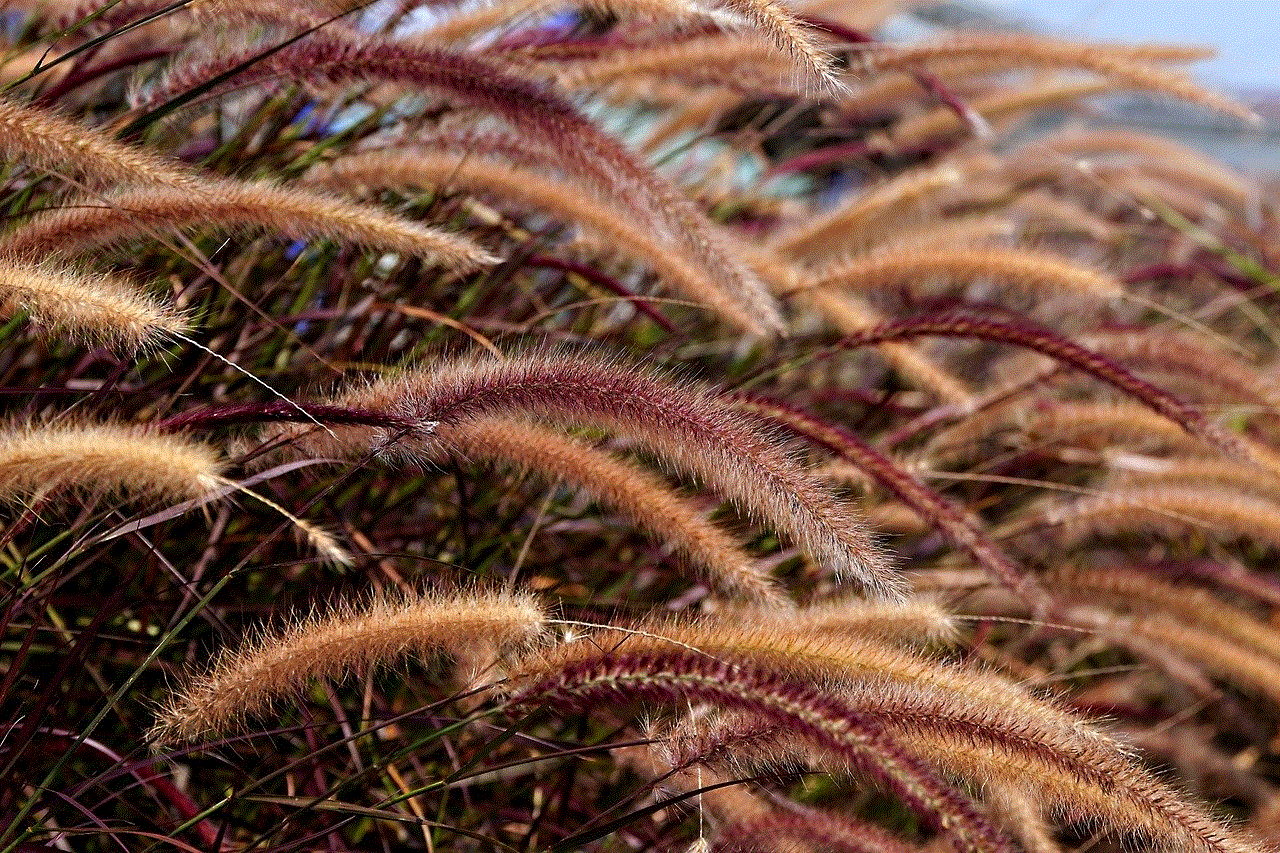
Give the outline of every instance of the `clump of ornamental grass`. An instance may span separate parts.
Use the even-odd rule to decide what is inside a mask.
[[[312,849],[770,851],[1251,853],[1274,845],[1280,795],[1276,551],[1280,463],[1275,189],[1150,132],[1092,126],[1097,97],[1134,90],[1242,121],[1249,107],[1200,85],[1182,66],[1207,54],[1191,46],[1076,44],[1031,34],[948,32],[902,41],[891,3],[495,0],[477,5],[19,0],[10,6],[0,123],[0,306],[0,828],[0,849]]]

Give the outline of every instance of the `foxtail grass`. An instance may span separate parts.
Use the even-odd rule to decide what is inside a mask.
[[[460,272],[495,263],[498,259],[468,238],[327,195],[261,182],[247,183],[209,178],[183,187],[151,186],[113,190],[101,196],[88,197],[34,217],[0,236],[0,254],[21,258],[36,258],[54,254],[69,256],[163,233],[170,228],[219,228],[253,226],[277,231],[296,239],[317,238],[349,241],[381,249],[419,256]]]
[[[136,426],[114,423],[70,423],[11,425],[0,431],[0,499],[8,501],[28,500],[62,490],[102,496],[117,493],[137,500],[180,502],[205,498],[225,482],[220,474],[223,464],[213,447],[185,437],[160,434]]]
[[[166,744],[189,741],[228,731],[246,719],[266,714],[283,700],[297,696],[312,679],[335,681],[394,663],[407,656],[463,655],[473,651],[494,655],[490,663],[496,665],[499,654],[533,644],[545,628],[545,616],[534,600],[527,596],[480,592],[456,595],[378,595],[356,604],[344,601],[328,612],[318,612],[293,622],[279,633],[260,632],[233,651],[222,651],[206,671],[193,675],[166,703],[148,737],[153,743]]]
[[[552,423],[606,428],[627,437],[668,465],[701,481],[748,512],[793,537],[802,548],[838,577],[853,579],[878,594],[895,594],[898,586],[879,549],[850,508],[796,461],[787,445],[775,439],[763,425],[711,391],[589,355],[532,355],[505,359],[463,359],[397,374],[343,394],[334,402],[360,410],[381,411],[416,425],[411,431],[342,428],[331,434],[314,431],[277,434],[292,439],[296,449],[317,456],[413,455],[419,441],[431,452],[434,431],[485,415],[529,414]]]

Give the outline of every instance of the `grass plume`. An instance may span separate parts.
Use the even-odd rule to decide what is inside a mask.
[[[726,595],[786,609],[787,595],[727,532],[705,519],[692,503],[676,494],[661,478],[635,465],[561,432],[511,418],[482,417],[436,428],[432,442],[468,458],[492,459],[539,472],[546,480],[562,479],[612,507],[681,554],[696,567],[709,583]]]
[[[214,448],[188,438],[159,434],[134,426],[109,423],[66,423],[45,425],[9,426],[0,431],[0,500],[13,501],[29,499],[65,489],[99,495],[118,493],[135,500],[179,502],[204,498],[223,483],[220,458]]]
[[[195,181],[194,175],[180,163],[141,148],[120,143],[101,130],[83,125],[41,108],[16,102],[10,97],[0,99],[0,159],[78,177],[97,185],[126,184],[158,184],[189,185]]]
[[[249,86],[281,78],[334,83],[375,81],[396,82],[437,91],[470,107],[482,109],[553,151],[563,152],[561,162],[567,172],[590,184],[598,195],[616,195],[647,215],[652,226],[667,239],[680,242],[720,279],[726,290],[738,294],[756,314],[756,332],[778,328],[782,324],[768,296],[746,269],[728,254],[701,211],[680,190],[640,163],[616,140],[601,131],[568,102],[549,89],[515,75],[503,67],[476,56],[390,41],[354,41],[322,32],[272,51],[257,49],[246,56],[224,56],[175,70],[150,96],[153,103],[212,80],[230,75],[229,87]]]
[[[912,811],[945,835],[957,853],[972,853],[1011,850],[1009,842],[965,798],[896,746],[874,721],[845,707],[838,699],[820,693],[801,682],[790,681],[757,664],[723,662],[705,654],[684,649],[640,648],[601,652],[595,642],[573,644],[518,673],[517,684],[524,685],[513,699],[517,704],[554,703],[566,707],[588,707],[611,701],[707,702],[729,710],[744,711],[784,727],[795,736],[828,749],[902,799]]]
[[[38,325],[74,338],[136,350],[144,349],[167,336],[184,332],[189,324],[177,310],[129,283],[107,274],[76,271],[51,264],[32,264],[11,260],[0,260],[0,295],[3,299],[3,313],[10,316],[21,310],[27,312]]]
[[[320,238],[350,241],[367,246],[419,256],[460,272],[495,263],[497,259],[470,239],[328,195],[266,183],[209,179],[188,187],[151,186],[113,190],[100,197],[86,198],[38,216],[0,236],[0,254],[22,258],[77,254],[177,228],[255,226],[277,231],[294,238]]]
[[[207,671],[195,675],[169,699],[148,739],[166,745],[227,732],[246,719],[264,714],[282,700],[296,695],[313,679],[335,681],[393,663],[409,655],[462,654],[477,650],[495,655],[531,645],[544,630],[545,615],[530,597],[486,592],[453,595],[379,594],[357,604],[343,603],[330,610],[294,621],[280,632],[261,632],[234,651],[222,651]]]
[[[474,155],[461,155],[428,149],[399,147],[390,151],[351,155],[313,168],[306,177],[307,182],[332,187],[398,188],[417,187],[446,190],[461,188],[485,191],[505,199],[543,209],[566,221],[584,225],[614,251],[625,253],[648,265],[667,283],[689,297],[716,310],[736,326],[749,330],[758,328],[761,313],[739,294],[725,291],[715,277],[678,243],[658,238],[626,209],[619,209],[613,199],[584,197],[579,187],[545,177],[546,162],[537,169],[516,167]]]
[[[705,483],[746,511],[790,535],[823,566],[878,593],[893,594],[898,586],[865,528],[852,512],[821,482],[795,462],[788,447],[771,436],[762,425],[710,391],[588,355],[523,355],[504,360],[463,359],[418,370],[409,370],[344,394],[335,402],[352,408],[386,412],[418,425],[412,441],[432,441],[432,430],[486,415],[526,414],[560,424],[602,427],[627,436],[668,465]],[[299,445],[304,451],[320,456],[407,452],[414,455],[414,442],[400,446],[404,437],[385,430],[343,430],[333,439],[312,433]]]

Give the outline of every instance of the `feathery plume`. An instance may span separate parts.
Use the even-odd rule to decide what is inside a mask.
[[[245,183],[220,179],[206,179],[187,187],[151,186],[119,189],[38,215],[0,237],[0,255],[27,257],[79,253],[173,228],[251,225],[277,230],[291,237],[347,240],[378,248],[424,257],[461,272],[498,262],[494,256],[468,239],[398,217],[373,207],[358,205],[324,194],[260,182]]]
[[[1239,493],[1280,502],[1280,477],[1262,472],[1233,460],[1177,457],[1173,458],[1152,457],[1110,452],[1107,459],[1110,472],[1106,479],[1107,484],[1124,488],[1181,485],[1212,484],[1228,488]]]
[[[1280,662],[1280,632],[1241,608],[1233,606],[1206,590],[1183,584],[1172,584],[1151,576],[1150,573],[1115,567],[1058,566],[1042,577],[1047,588],[1083,594],[1092,599],[1105,598],[1145,614],[1160,613],[1186,625],[1196,626],[1234,645]]]
[[[772,79],[780,82],[773,88],[781,88],[781,82],[792,76],[787,58],[779,55],[774,46],[761,39],[730,33],[611,51],[600,56],[561,63],[542,63],[559,86],[570,89],[598,88],[630,80],[662,79],[687,79],[694,82],[723,81],[722,85],[743,86],[747,79]]]
[[[437,91],[470,107],[481,108],[561,157],[564,172],[588,183],[598,197],[616,197],[636,207],[667,240],[681,243],[720,280],[726,291],[739,295],[748,311],[757,312],[756,331],[781,328],[781,320],[772,301],[752,275],[725,250],[705,214],[673,184],[639,163],[620,142],[601,131],[568,102],[547,88],[514,75],[504,67],[476,56],[420,47],[406,42],[372,41],[359,42],[321,30],[284,47],[216,58],[177,70],[151,93],[146,103],[162,103],[182,91],[229,74],[228,83],[213,89],[213,93],[279,79],[339,83],[374,81],[398,82]]]
[[[1143,405],[1122,401],[1085,402],[1080,403],[1054,401],[1029,406],[1015,413],[1011,407],[991,413],[997,420],[1006,419],[1016,422],[1032,440],[1042,441],[1086,442],[1091,446],[1103,446],[1107,444],[1139,442],[1146,447],[1155,444],[1184,450],[1203,451],[1204,445],[1175,422]],[[971,426],[981,429],[986,418],[974,418]]]
[[[646,700],[678,705],[693,701],[709,703],[728,710],[746,712],[783,728],[796,737],[840,756],[848,765],[878,781],[919,816],[945,835],[958,853],[1011,851],[1010,842],[992,827],[971,802],[882,734],[882,729],[872,717],[851,710],[834,697],[805,682],[790,680],[750,661],[728,663],[694,650],[655,646],[643,642],[618,648],[608,639],[593,638],[588,642],[571,643],[526,666],[514,679],[522,686],[511,701],[515,706],[547,704],[578,709],[621,700]]]
[[[1258,121],[1257,115],[1236,101],[1203,88],[1188,78],[1162,70],[1094,45],[1083,45],[1027,35],[1002,33],[987,35],[970,34],[911,46],[874,45],[862,46],[859,63],[868,70],[883,70],[909,67],[935,58],[958,59],[997,58],[1008,68],[1012,66],[1085,70],[1122,86],[1167,95],[1253,123]]]
[[[1032,795],[1017,787],[1005,784],[996,784],[986,787],[986,801],[990,808],[1015,838],[1020,842],[1026,853],[1062,853],[1063,849],[1054,837],[1052,830],[1045,820],[1043,808]]]
[[[472,651],[495,652],[491,663],[497,663],[498,654],[531,646],[545,628],[545,616],[535,601],[528,596],[478,592],[451,596],[380,594],[358,604],[345,603],[326,613],[314,613],[275,633],[263,632],[243,643],[238,650],[221,652],[207,672],[195,676],[166,702],[148,739],[156,743],[188,742],[230,730],[247,718],[264,714],[279,702],[298,694],[311,679],[335,681],[392,663],[408,655],[464,655]]]
[[[737,607],[723,611],[726,618],[736,619],[745,625],[758,625],[771,622],[800,631],[826,632],[876,640],[892,640],[917,644],[952,643],[957,637],[958,631],[952,615],[939,601],[921,596],[914,596],[901,603],[845,598],[812,603],[802,608],[783,611],[765,606]]]
[[[1201,151],[1173,141],[1126,129],[1092,129],[1086,132],[1073,130],[1038,140],[1012,153],[1009,158],[1014,164],[1023,159],[1036,159],[1045,157],[1078,159],[1090,157],[1104,157],[1110,160],[1120,156],[1126,161],[1139,163],[1145,168],[1165,169],[1178,166],[1184,175],[1198,183],[1211,193],[1245,208],[1251,208],[1257,203],[1258,187],[1238,173],[1209,159]]]
[[[196,177],[180,163],[137,147],[122,144],[100,130],[71,121],[47,110],[14,102],[11,98],[0,98],[0,160],[21,163],[49,171],[63,171],[76,175],[97,185],[124,183],[190,185]]]
[[[627,646],[672,645],[697,651],[716,660],[733,662],[746,661],[797,682],[838,686],[842,696],[868,713],[910,718],[916,726],[965,731],[1040,750],[1048,749],[1095,762],[1116,754],[1116,743],[1081,724],[1078,718],[1045,701],[1034,699],[1021,687],[997,675],[971,667],[944,665],[921,654],[847,631],[815,631],[784,620],[748,624],[729,615],[723,618],[705,619],[695,622],[657,621],[642,624],[642,632],[626,640]]]
[[[1103,300],[1123,298],[1125,291],[1120,281],[1055,254],[1024,249],[1009,249],[968,246],[961,248],[936,247],[923,251],[905,253],[896,247],[885,247],[818,269],[804,288],[824,288],[837,287],[868,291],[910,287],[919,281],[934,278],[964,284],[976,280],[991,281],[1041,294],[1059,294]]]
[[[905,749],[946,773],[977,783],[1017,785],[1053,811],[1077,820],[1101,821],[1106,828],[1124,837],[1143,831],[1161,848],[1201,850],[1205,853],[1245,853],[1256,849],[1145,771],[1117,745],[1077,722],[1075,730],[1046,730],[1035,717],[1013,718],[991,713],[979,703],[965,707],[949,697],[916,690],[889,689],[873,684],[832,692],[852,713],[873,715]],[[811,739],[798,737],[784,724],[721,717],[715,721],[686,725],[684,741],[672,744],[675,763],[704,761],[733,767],[735,773],[753,773],[776,767],[814,766],[829,772],[845,773],[859,770]]]
[[[418,425],[410,431],[337,427],[332,436],[294,430],[299,449],[318,456],[347,456],[383,452],[413,454],[433,442],[433,430],[491,415],[524,414],[557,423],[607,428],[625,435],[674,468],[696,477],[743,509],[789,535],[822,565],[881,594],[896,594],[896,582],[864,526],[826,485],[796,463],[787,446],[771,437],[760,422],[737,411],[710,391],[662,379],[648,372],[586,355],[522,355],[504,360],[464,359],[423,370],[403,372],[342,395],[336,404],[357,409],[385,412]]]
[[[926,206],[926,199],[942,190],[958,186],[964,178],[964,170],[951,162],[938,166],[906,171],[834,208],[825,214],[809,217],[780,233],[771,240],[771,247],[776,251],[802,257],[817,252],[829,256],[853,242],[862,231],[872,224],[877,224],[904,207]]]
[[[136,500],[178,502],[203,499],[223,483],[220,460],[212,447],[187,438],[154,433],[129,425],[106,423],[57,424],[53,425],[6,426],[0,433],[0,500],[17,501],[67,488],[90,494],[115,492]]]
[[[987,121],[991,122],[1113,91],[1120,86],[1110,81],[1061,82],[1053,81],[1009,90],[1004,89],[970,100],[968,106]],[[900,150],[912,149],[933,140],[959,133],[966,129],[966,123],[949,107],[944,106],[899,122],[890,131],[891,142]]]
[[[770,609],[788,610],[788,598],[780,586],[723,530],[705,519],[693,504],[677,495],[664,481],[642,468],[600,450],[583,441],[543,427],[504,417],[482,417],[438,427],[431,438],[442,446],[464,456],[498,460],[537,471],[546,479],[564,479],[626,516],[661,541],[669,544],[693,563],[714,587],[729,595],[768,605]]]
[[[1280,548],[1280,503],[1214,486],[1166,486],[1126,489],[1068,501],[1050,503],[1010,524],[1003,532],[1007,536],[1016,536],[1046,527],[1056,528],[1063,543],[1077,544],[1093,536],[1145,532],[1178,536],[1189,530],[1199,530],[1217,538],[1228,539],[1244,538]]]
[[[718,0],[723,7],[741,16],[755,25],[758,31],[772,42],[778,50],[791,58],[796,68],[801,69],[805,79],[811,82],[815,94],[839,95],[846,89],[835,73],[832,56],[816,44],[806,30],[806,26],[781,3],[776,0]]]
[[[9,318],[20,310],[26,311],[36,323],[52,330],[69,334],[71,338],[135,349],[144,349],[166,335],[180,334],[188,328],[185,318],[173,308],[150,296],[127,282],[106,274],[76,271],[49,264],[32,264],[0,258],[0,313]]]
[[[740,31],[742,21],[751,24],[760,41],[769,43],[772,57],[789,60],[788,76],[798,77],[805,94],[837,95],[845,90],[837,74],[832,56],[814,40],[807,26],[782,4],[773,0],[720,0],[712,4],[701,4],[684,0],[651,0],[645,3],[634,0],[594,0],[589,5],[611,12],[673,20],[705,17],[714,12],[722,24]],[[456,41],[474,33],[479,29],[490,29],[531,13],[549,11],[571,5],[564,0],[505,0],[446,19],[418,36],[423,43],[438,45],[446,41]]]
[[[1083,340],[1091,348],[1109,355],[1137,370],[1173,376],[1192,381],[1202,399],[1226,402],[1253,402],[1271,412],[1280,412],[1280,382],[1267,372],[1251,365],[1221,348],[1209,345],[1203,337],[1174,333],[1116,333],[1090,335]]]
[[[931,335],[978,339],[1031,349],[1072,367],[1123,392],[1182,427],[1186,432],[1228,456],[1254,461],[1255,453],[1189,405],[1160,388],[1136,376],[1109,358],[1062,337],[1050,330],[1025,321],[1010,323],[962,313],[943,313],[891,322],[847,336],[841,346],[854,347]]]
[[[931,393],[944,402],[957,406],[962,411],[969,411],[974,403],[974,394],[963,381],[939,365],[911,344],[887,342],[874,345],[878,354],[912,384]],[[811,303],[821,311],[841,334],[852,336],[883,325],[887,320],[863,299],[855,294],[831,291],[811,290],[802,292],[801,298]]]
[[[1121,644],[1133,647],[1141,655],[1149,648],[1159,649],[1157,660],[1171,652],[1190,661],[1275,703],[1280,703],[1280,663],[1273,656],[1260,654],[1225,640],[1215,632],[1184,624],[1166,614],[1142,615],[1126,615],[1096,607],[1076,607],[1067,612],[1069,621]]]
[[[918,853],[917,849],[896,838],[880,827],[831,812],[796,803],[787,802],[776,806],[751,819],[723,823],[718,830],[716,849],[720,853],[774,853],[822,850],[826,853]],[[780,846],[791,841],[792,847]]]
[[[410,38],[415,43],[434,46],[445,44],[464,43],[501,28],[508,28],[524,19],[562,10],[575,5],[575,0],[492,0],[483,4],[468,4],[460,8],[451,9],[451,14],[429,21]],[[634,18],[645,20],[676,20],[705,17],[714,10],[694,0],[590,0],[590,4],[577,3],[623,19]]]
[[[1123,228],[1071,199],[1057,196],[1046,190],[1036,190],[1021,194],[1007,209],[1007,213],[1022,223],[1024,239],[1028,234],[1037,236],[1062,232],[1081,234],[1097,243],[1110,244],[1120,240],[1123,234]]]
[[[90,0],[76,5],[53,21],[52,30],[61,31],[75,28],[75,35],[94,37],[105,35],[113,30],[138,26],[142,21],[161,20],[168,26],[185,31],[199,24],[232,24],[257,21],[262,23],[291,25],[304,29],[325,24],[351,6],[325,0],[310,0],[305,4],[286,4],[277,0],[266,0],[251,4],[202,0],[195,0],[179,5],[167,0]]]
[[[656,236],[626,208],[618,208],[613,199],[585,196],[579,187],[545,177],[547,164],[541,163],[537,169],[515,167],[483,157],[415,147],[399,147],[392,150],[349,155],[312,168],[305,177],[306,182],[331,187],[398,188],[416,186],[446,188],[460,187],[493,192],[503,199],[541,208],[564,220],[582,224],[599,236],[611,249],[631,255],[654,270],[663,280],[689,297],[716,310],[734,324],[748,330],[757,329],[761,315],[757,307],[749,307],[740,294],[725,292],[722,285],[679,242],[674,245]]]
[[[792,432],[836,454],[865,471],[884,487],[890,490],[928,522],[935,525],[953,546],[965,550],[981,566],[1011,588],[1044,601],[1043,591],[1030,584],[1022,571],[987,535],[980,521],[965,509],[948,500],[889,458],[838,425],[825,422],[796,407],[759,397],[737,396],[734,402],[746,411],[774,420]]]
[[[927,734],[893,732],[911,752],[943,770],[976,783],[1011,785],[1028,792],[1048,809],[1072,821],[1101,821],[1104,827],[1124,839],[1139,831],[1160,848],[1198,850],[1207,853],[1260,853],[1260,847],[1236,833],[1134,764],[1103,779],[1063,770],[1028,753],[1015,753],[986,744]]]

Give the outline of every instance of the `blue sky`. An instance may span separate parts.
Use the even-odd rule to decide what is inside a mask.
[[[1219,50],[1219,58],[1196,65],[1197,74],[1205,81],[1224,88],[1248,90],[1280,90],[1280,0],[1131,0],[996,0],[990,5],[1004,8],[1022,18],[1039,21],[1058,34],[1100,40],[1132,41],[1161,41],[1215,45]]]

